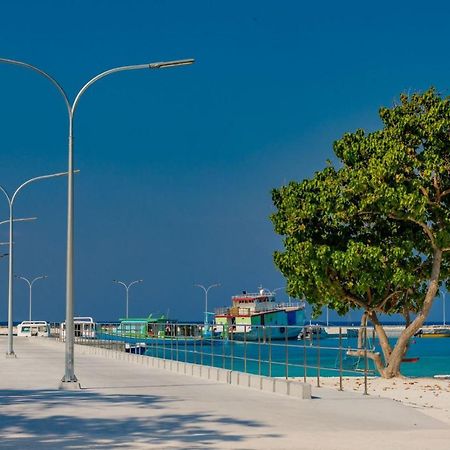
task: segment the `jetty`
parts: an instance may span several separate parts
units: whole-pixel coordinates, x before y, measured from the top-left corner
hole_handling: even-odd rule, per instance
[[[141,355],[114,355],[113,351],[75,345],[76,374],[81,382],[81,389],[74,391],[62,391],[58,389],[64,366],[64,344],[53,338],[23,338],[14,339],[17,358],[1,361],[0,392],[1,413],[0,428],[0,449],[31,448],[35,449],[88,448],[108,449],[117,447],[135,449],[144,448],[193,449],[201,448],[222,449],[340,449],[363,448],[368,449],[391,448],[402,449],[445,448],[450,440],[450,431],[447,424],[400,403],[346,390],[342,392],[327,388],[312,388],[311,399],[254,389],[208,378],[183,374],[163,367],[151,366]],[[6,348],[6,339],[0,336],[0,345]]]

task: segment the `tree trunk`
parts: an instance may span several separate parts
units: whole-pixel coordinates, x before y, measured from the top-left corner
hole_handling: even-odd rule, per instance
[[[387,362],[383,377],[390,378],[400,376],[400,366],[411,337],[418,331],[425,321],[428,315],[439,287],[439,279],[442,260],[442,250],[438,249],[434,249],[432,269],[430,280],[422,309],[417,315],[415,319],[407,326],[398,339]]]
[[[373,325],[374,325],[375,331],[378,337],[381,348],[383,353],[384,360],[386,363],[389,359],[392,352],[392,348],[389,342],[388,338],[382,325],[379,321],[377,315],[375,311],[368,311],[368,315]]]
[[[383,378],[391,378],[401,376],[400,368],[403,358],[407,351],[410,339],[418,331],[425,321],[428,315],[439,287],[439,281],[442,259],[442,250],[435,249],[433,255],[433,262],[430,280],[422,309],[413,321],[409,323],[409,314],[405,315],[406,322],[406,326],[392,350],[383,327],[374,311],[367,311],[363,314],[368,316],[375,328],[383,353],[385,364],[384,366],[379,353],[367,351],[367,358],[373,360],[378,371]],[[364,356],[364,351],[361,344],[361,328],[358,337],[358,350],[347,353],[352,356]],[[360,323],[363,327],[363,318]]]
[[[361,318],[361,320],[360,327],[358,331],[358,335],[357,348],[359,349],[363,348],[364,336],[364,330],[367,326],[367,316],[368,318],[367,312],[364,312]]]

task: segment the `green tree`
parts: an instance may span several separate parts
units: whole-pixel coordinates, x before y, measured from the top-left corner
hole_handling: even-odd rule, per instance
[[[390,108],[382,108],[379,113],[383,125],[380,130],[370,133],[360,130],[346,134],[334,144],[334,151],[341,163],[337,169],[330,165],[310,178],[299,183],[294,182],[273,191],[272,196],[277,212],[271,217],[277,233],[283,236],[284,250],[275,252],[274,262],[287,279],[288,291],[291,296],[299,298],[306,297],[317,313],[325,306],[332,308],[342,315],[352,308],[364,310],[362,322],[372,321],[379,339],[383,354],[369,353],[381,375],[387,378],[399,376],[401,362],[406,352],[410,338],[420,329],[428,315],[434,299],[449,276],[450,256],[450,99],[440,97],[433,88],[421,94],[401,95],[400,104]],[[378,315],[401,313],[405,318],[405,327],[394,346],[390,345]]]

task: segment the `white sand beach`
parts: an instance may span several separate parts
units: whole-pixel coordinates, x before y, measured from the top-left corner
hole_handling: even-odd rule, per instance
[[[450,424],[450,379],[418,378],[406,378],[384,379],[380,377],[368,377],[367,382],[367,391],[370,396],[392,399],[401,403],[418,409],[422,412],[432,417]],[[343,377],[343,390],[364,393],[364,377]],[[339,377],[320,377],[320,386],[339,389]],[[317,386],[317,378],[306,378],[313,386]],[[320,389],[314,388],[314,395],[320,395]]]

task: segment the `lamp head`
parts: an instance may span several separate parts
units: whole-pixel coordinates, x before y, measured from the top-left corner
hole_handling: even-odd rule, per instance
[[[160,62],[150,63],[149,65],[149,69],[152,69],[167,68],[179,66],[191,65],[193,64],[195,60],[193,59],[185,59],[181,60],[177,60],[164,62]]]

